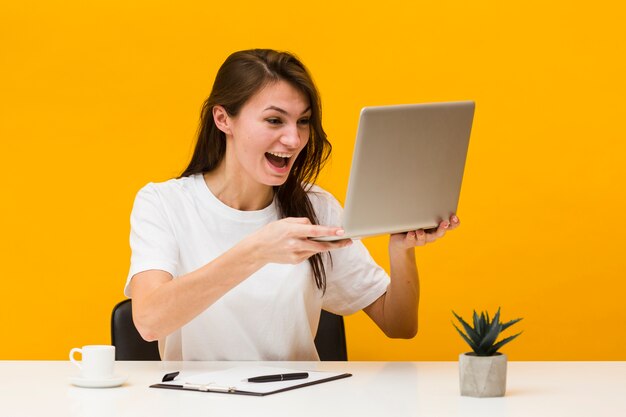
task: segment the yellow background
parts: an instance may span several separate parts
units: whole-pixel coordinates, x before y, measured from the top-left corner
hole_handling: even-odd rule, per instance
[[[365,1],[220,1],[169,2],[128,1],[3,2],[0,8],[0,152],[1,209],[0,359],[65,359],[70,347],[110,342],[109,321],[112,306],[120,300],[129,264],[128,221],[135,193],[144,183],[177,177],[190,157],[201,104],[208,94],[217,68],[232,51],[256,47],[294,51],[311,70],[323,97],[325,127],[334,146],[333,157],[319,183],[344,199],[359,109],[366,105],[473,99],[477,107],[459,210],[463,226],[438,243],[417,250],[422,286],[419,335],[411,341],[390,341],[361,313],[347,318],[349,354],[352,360],[454,360],[466,347],[451,325],[451,309],[468,318],[473,308],[494,310],[502,305],[504,319],[525,318],[506,333],[523,330],[524,334],[503,350],[514,360],[626,360],[625,256],[626,168],[625,12],[619,2]],[[376,259],[387,268],[385,237],[366,240]]]

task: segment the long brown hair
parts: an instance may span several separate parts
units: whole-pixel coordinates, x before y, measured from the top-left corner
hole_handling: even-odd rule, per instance
[[[244,104],[255,94],[267,85],[282,80],[288,82],[303,93],[309,99],[311,112],[309,140],[294,162],[288,177],[284,184],[274,187],[281,217],[307,217],[314,225],[319,223],[307,194],[329,156],[332,148],[323,129],[321,121],[321,105],[318,92],[306,67],[293,54],[265,49],[256,49],[236,52],[229,56],[219,69],[210,95],[203,104],[197,142],[190,163],[180,177],[209,172],[216,168],[225,155],[226,147],[226,138],[224,133],[215,126],[212,111],[214,106],[219,105],[223,106],[230,116],[236,116]],[[316,286],[323,291],[326,289],[326,276],[321,254],[316,254],[308,259],[313,271]]]

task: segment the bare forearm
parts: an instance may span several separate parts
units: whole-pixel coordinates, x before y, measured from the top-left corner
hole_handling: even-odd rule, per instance
[[[390,249],[390,268],[391,282],[385,296],[384,303],[385,333],[391,337],[406,338],[410,338],[414,337],[418,329],[418,310],[420,293],[418,272],[416,266],[414,248],[409,249]]]
[[[400,338],[411,338],[416,335],[418,328],[418,312],[420,292],[419,283],[419,278],[415,261],[414,247],[422,246],[431,243],[444,236],[447,230],[452,230],[460,226],[460,220],[453,214],[449,221],[445,220],[441,221],[436,230],[427,233],[422,229],[401,234],[394,234],[390,236],[389,252],[391,269],[391,282],[385,294],[368,306],[364,310],[389,337]]]
[[[228,292],[263,266],[246,243],[242,242],[204,266],[194,271],[150,288],[143,288],[139,285],[134,285],[132,289],[133,295],[133,313],[135,323],[141,335],[147,340],[157,340],[170,334],[190,321],[205,310]]]
[[[143,272],[134,277],[131,283],[134,321],[141,335],[147,340],[159,339],[171,333],[196,317],[236,286],[268,263],[297,264],[304,261],[314,254],[344,247],[350,244],[351,240],[342,240],[335,242],[315,242],[308,237],[336,235],[341,228],[312,225],[308,218],[286,218],[266,225],[214,260],[197,270],[174,279],[168,273],[161,271]]]

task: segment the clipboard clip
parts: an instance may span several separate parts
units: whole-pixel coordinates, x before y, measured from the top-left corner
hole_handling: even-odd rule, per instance
[[[205,392],[217,392],[232,393],[236,391],[236,387],[224,387],[218,386],[212,383],[204,384],[200,384],[184,383],[182,387],[186,389]]]
[[[164,375],[163,379],[162,377],[162,382],[169,382],[174,380],[180,373],[181,372],[178,371],[170,373]]]

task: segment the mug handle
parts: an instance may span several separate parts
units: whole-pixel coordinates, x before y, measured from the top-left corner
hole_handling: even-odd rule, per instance
[[[72,348],[69,354],[69,360],[81,370],[82,370],[82,367],[79,361],[78,361],[74,358],[74,354],[77,353],[77,352],[82,354],[82,349],[78,348]]]

